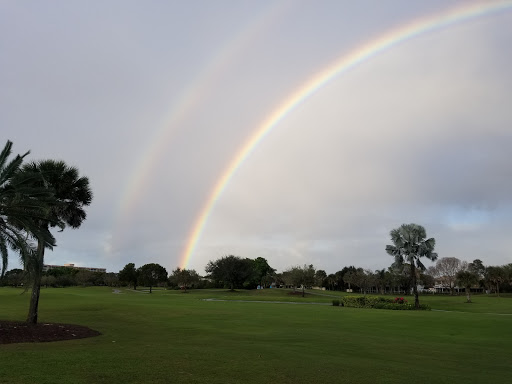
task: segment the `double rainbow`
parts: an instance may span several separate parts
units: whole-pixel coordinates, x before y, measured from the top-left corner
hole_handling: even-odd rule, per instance
[[[391,48],[405,41],[424,33],[439,29],[487,15],[512,9],[512,1],[495,1],[466,5],[431,16],[419,19],[390,31],[370,41],[340,58],[317,75],[308,80],[294,92],[289,95],[258,127],[247,141],[237,152],[218,180],[195,222],[187,241],[186,246],[180,260],[180,267],[186,268],[191,258],[215,204],[235,173],[258,144],[289,114],[300,104],[334,78],[346,72],[354,67]]]

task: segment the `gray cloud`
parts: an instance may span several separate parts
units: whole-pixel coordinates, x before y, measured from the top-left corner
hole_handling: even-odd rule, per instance
[[[396,1],[385,6],[375,3],[309,5],[305,4],[206,2],[195,4],[110,2],[106,4],[50,3],[42,6],[35,2],[2,4],[0,11],[0,43],[5,59],[0,77],[0,124],[4,140],[13,140],[17,152],[32,150],[32,158],[59,158],[77,166],[91,181],[95,196],[82,229],[57,234],[58,246],[46,255],[46,262],[101,266],[116,272],[127,263],[159,262],[169,270],[178,267],[190,234],[219,177],[245,141],[284,98],[341,55],[393,27],[446,8],[444,1],[418,4]],[[214,207],[188,266],[202,273],[207,261],[229,253],[250,257],[264,256],[277,269],[310,262],[332,273],[349,264],[375,269],[388,266],[392,261],[383,251],[391,229],[407,221],[425,225],[428,234],[437,238],[439,254],[471,260],[477,257],[492,265],[512,262],[507,252],[512,197],[508,153],[512,143],[512,113],[508,105],[512,82],[509,43],[512,32],[509,11],[450,26],[412,39],[374,57],[331,81],[284,118],[241,165]],[[368,16],[369,4],[376,10]]]

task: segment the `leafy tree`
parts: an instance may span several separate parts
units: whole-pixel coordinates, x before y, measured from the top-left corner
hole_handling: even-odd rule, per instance
[[[368,270],[364,270],[363,268],[358,268],[355,274],[347,273],[353,276],[353,282],[355,282],[360,288],[361,292],[365,294],[369,291],[371,287],[375,285],[375,277],[372,271],[367,269]]]
[[[275,269],[271,268],[268,263],[266,259],[261,257],[259,257],[253,260],[253,271],[254,277],[257,281],[260,286],[264,286],[264,279],[269,276],[275,272]]]
[[[55,276],[51,275],[43,275],[41,279],[41,285],[46,287],[47,288],[50,286],[56,286],[57,282],[57,278]]]
[[[169,278],[170,281],[173,285],[178,286],[183,288],[186,293],[187,289],[195,283],[199,281],[199,276],[195,270],[182,269],[179,267],[174,270]]]
[[[205,268],[205,271],[215,280],[221,282],[229,287],[232,291],[236,288],[242,287],[245,281],[250,278],[253,272],[253,260],[249,259],[243,259],[237,256],[229,255],[215,261],[210,261]]]
[[[468,266],[468,270],[474,273],[478,276],[479,280],[479,285],[481,286],[485,286],[485,276],[486,268],[483,264],[483,263],[480,259],[476,259],[472,261],[474,262],[469,263]]]
[[[323,287],[326,285],[327,281],[327,274],[325,270],[317,270],[315,273],[315,284],[319,287]]]
[[[485,279],[491,286],[495,288],[498,296],[500,295],[500,284],[501,284],[507,280],[506,272],[504,268],[500,266],[490,266],[486,268],[485,277]]]
[[[355,288],[351,285],[355,284],[355,280],[356,279],[350,278],[354,276],[358,269],[354,266],[345,267],[343,269],[335,273],[336,280],[335,284],[338,290],[352,289]],[[348,275],[346,281],[345,279],[345,275],[350,272],[353,275]],[[350,283],[347,282],[350,281]]]
[[[106,286],[110,286],[112,287],[117,286],[119,285],[119,281],[118,274],[117,274],[113,272],[111,272],[103,274],[103,282]]]
[[[402,265],[406,262],[410,264],[410,269],[411,281],[415,298],[415,307],[419,309],[419,297],[417,287],[417,280],[416,269],[425,270],[425,267],[419,258],[425,257],[430,260],[435,261],[438,257],[437,253],[433,253],[435,246],[435,238],[427,238],[425,228],[420,225],[412,224],[404,224],[390,232],[391,239],[393,245],[386,245],[386,252],[395,258],[394,265]]]
[[[466,262],[454,257],[445,257],[437,260],[435,267],[433,270],[436,276],[442,281],[443,285],[448,286],[452,295],[454,294],[455,285],[456,281],[456,276],[458,272],[467,268],[467,264]]]
[[[39,162],[32,162],[22,167],[22,176],[38,174],[42,177],[33,180],[34,187],[45,188],[52,193],[53,200],[47,203],[47,209],[45,217],[37,220],[39,234],[37,236],[37,250],[25,259],[25,267],[29,272],[33,281],[32,291],[27,322],[37,324],[41,280],[44,261],[45,248],[52,248],[41,234],[50,232],[50,228],[58,227],[61,231],[68,226],[72,228],[78,228],[86,218],[85,206],[89,205],[92,200],[92,192],[89,186],[89,181],[87,177],[80,177],[77,168],[68,166],[64,161],[44,160]]]
[[[380,293],[380,294],[384,294],[385,292],[386,284],[387,282],[386,277],[386,273],[387,273],[385,269],[380,269],[382,270],[376,270],[374,274],[374,281],[375,285]]]
[[[343,282],[347,284],[348,284],[348,289],[350,290],[353,288],[351,287],[357,280],[357,270],[355,271],[350,271],[346,272],[343,276]]]
[[[15,287],[20,286],[24,281],[26,277],[26,272],[21,269],[19,269],[15,268],[17,269],[12,269],[6,272],[2,280],[5,285],[7,285]]]
[[[477,274],[469,270],[459,270],[456,275],[456,279],[457,283],[459,286],[463,286],[465,289],[467,299],[467,303],[471,303],[471,286],[476,284],[479,282],[479,278]]]
[[[94,285],[95,281],[95,276],[94,272],[87,270],[79,269],[75,275],[75,280],[78,285],[86,286],[89,285]]]
[[[160,265],[155,263],[150,263],[144,265],[138,269],[138,273],[140,282],[145,286],[149,286],[150,290],[150,293],[152,293],[152,287],[156,285],[161,282],[165,282],[167,280],[168,276],[166,269]]]
[[[25,263],[25,258],[34,251],[34,245],[30,240],[34,238],[41,239],[47,247],[55,246],[55,240],[49,231],[40,228],[37,224],[37,220],[46,217],[47,204],[52,198],[52,193],[40,185],[35,185],[34,181],[40,179],[40,175],[36,173],[20,172],[24,158],[30,153],[26,152],[23,156],[17,155],[14,159],[9,160],[12,150],[12,142],[8,141],[0,154],[0,256],[2,260],[0,279],[6,271],[8,263],[8,249],[19,253],[21,260]]]
[[[294,267],[287,271],[288,276],[290,281],[295,288],[302,286],[302,297],[306,296],[305,295],[305,287],[309,286],[313,286],[315,283],[315,273],[316,271],[313,265],[305,265],[302,267],[298,266]]]
[[[120,271],[119,272],[118,277],[119,281],[124,282],[129,284],[133,284],[133,289],[136,290],[138,279],[139,272],[138,271],[135,267],[135,263],[129,263],[125,265],[125,267]]]

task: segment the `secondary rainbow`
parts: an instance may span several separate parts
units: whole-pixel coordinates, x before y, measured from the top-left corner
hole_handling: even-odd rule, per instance
[[[118,249],[123,242],[122,233],[122,227],[131,221],[130,214],[141,199],[147,179],[152,177],[154,165],[172,140],[174,134],[180,129],[180,125],[190,117],[201,101],[214,91],[218,81],[224,72],[229,71],[229,64],[243,51],[250,41],[279,20],[280,16],[288,10],[292,4],[276,2],[264,7],[246,24],[242,30],[220,48],[194,80],[189,83],[182,93],[179,99],[170,109],[166,116],[162,118],[163,123],[155,130],[149,130],[147,143],[149,143],[146,148],[141,148],[140,157],[136,161],[136,167],[132,172],[132,176],[127,182],[126,186],[121,189],[123,193],[120,198],[113,220],[113,226],[115,230],[110,241],[110,248]]]
[[[512,9],[512,1],[499,1],[495,2],[475,3],[456,8],[431,16],[419,19],[396,28],[368,42],[362,46],[344,55],[317,75],[311,78],[296,90],[263,121],[244,145],[240,148],[215,185],[191,231],[181,258],[180,267],[186,268],[198,242],[209,217],[216,202],[237,170],[256,147],[274,127],[299,105],[335,77],[344,73],[361,63],[394,46],[418,35],[489,14]]]

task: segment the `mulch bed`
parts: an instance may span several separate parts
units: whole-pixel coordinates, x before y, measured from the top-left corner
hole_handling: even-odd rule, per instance
[[[30,324],[24,322],[4,321],[0,321],[0,344],[46,342],[78,339],[92,337],[100,335],[101,333],[84,326],[69,324],[48,323]]]

